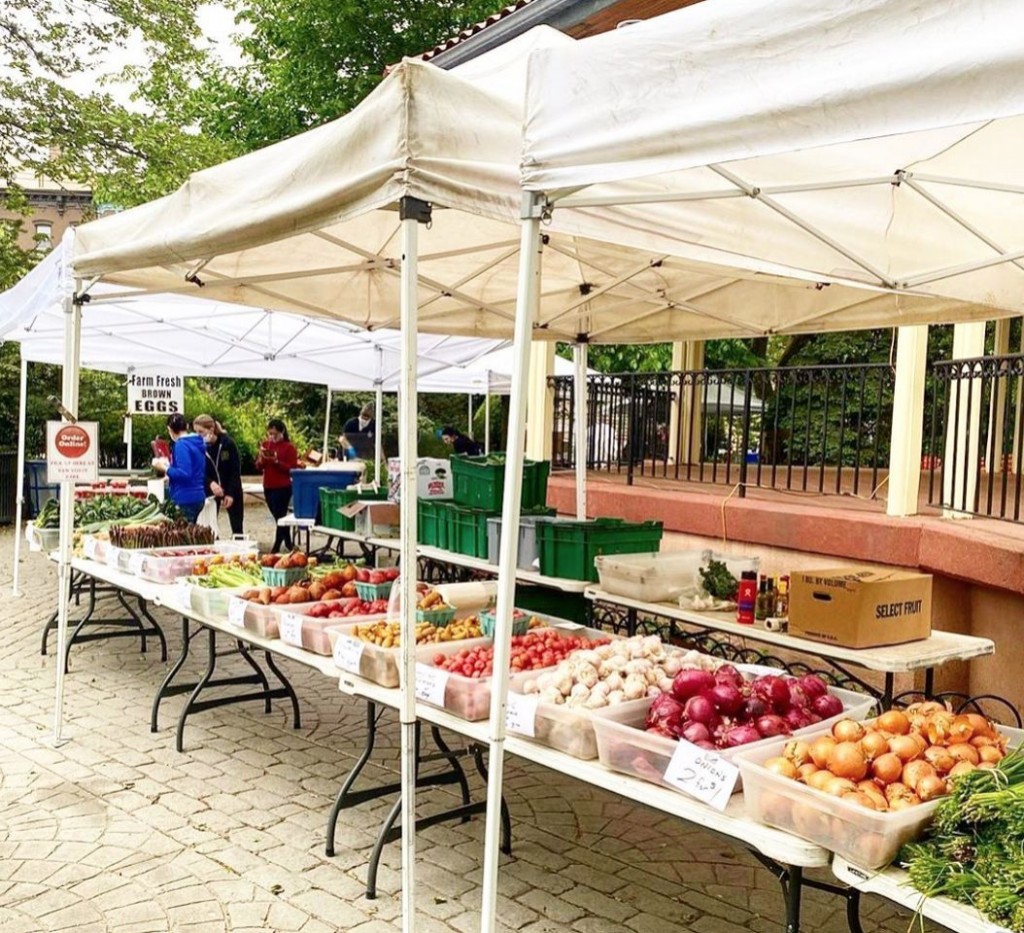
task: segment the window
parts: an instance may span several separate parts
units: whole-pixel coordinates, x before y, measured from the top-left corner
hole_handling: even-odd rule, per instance
[[[52,223],[48,221],[38,221],[34,223],[36,242],[36,248],[41,251],[49,251],[52,247]]]

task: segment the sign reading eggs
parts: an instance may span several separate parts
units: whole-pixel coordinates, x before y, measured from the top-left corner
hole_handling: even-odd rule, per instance
[[[181,375],[174,372],[151,370],[144,372],[130,372],[127,381],[127,407],[130,414],[145,415],[149,414],[168,415],[184,411],[184,380]]]
[[[94,422],[81,422],[73,424],[59,421],[49,421],[47,425],[47,474],[49,483],[73,482],[78,483],[92,483],[98,480],[98,424]]]

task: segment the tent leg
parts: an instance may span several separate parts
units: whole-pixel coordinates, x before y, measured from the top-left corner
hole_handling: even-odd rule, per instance
[[[400,401],[400,490],[401,564],[402,691],[400,709],[401,732],[402,920],[403,933],[415,933],[415,865],[417,730],[415,700],[415,640],[417,589],[417,458],[418,432],[417,361],[418,355],[417,312],[418,256],[418,223],[430,221],[430,206],[418,199],[403,197],[400,202],[402,258],[400,280],[401,358]]]
[[[468,402],[467,425],[467,433],[471,438],[473,435],[473,417],[474,413],[473,406],[473,397],[471,393],[467,396]]]
[[[896,368],[890,450],[890,465],[888,477],[887,515],[905,517],[917,514],[921,472],[923,429],[921,410],[924,397],[927,366],[928,325],[901,326],[897,333]]]
[[[485,456],[490,454],[491,427],[490,418],[490,394],[488,393],[484,399],[484,444]]]
[[[328,460],[327,453],[329,444],[332,402],[332,392],[330,386],[327,389],[325,418],[323,438],[323,445],[322,452],[324,461]]]
[[[133,430],[133,420],[131,414],[127,412],[125,419],[124,441],[126,446],[126,468],[130,474],[132,467]]]
[[[24,483],[26,441],[27,372],[28,361],[22,351],[21,360],[19,395],[18,438],[16,467],[17,471],[16,482],[16,509],[12,595],[17,598],[23,595],[20,589],[20,566],[23,516],[25,496]]]
[[[577,342],[574,346],[575,380],[575,396],[576,401],[574,414],[575,440],[576,518],[581,521],[586,520],[587,514],[587,501],[588,425],[589,425],[587,371],[588,347],[586,343]]]
[[[375,410],[375,473],[377,484],[383,483],[382,476],[383,465],[382,462],[382,444],[383,390],[379,381],[376,387]]]
[[[481,933],[495,933],[500,851],[501,809],[503,779],[506,702],[509,672],[512,613],[514,604],[526,423],[526,408],[532,328],[539,301],[541,247],[539,201],[537,195],[527,195],[524,204],[524,219],[522,228],[506,457],[506,468],[498,572],[498,596],[496,616],[494,671],[491,698],[487,800],[481,917]]]
[[[65,666],[64,662],[70,604],[71,561],[75,488],[73,482],[62,482],[60,490],[60,537],[58,571],[58,611],[55,693],[53,738],[55,746],[62,744]],[[75,302],[75,294],[80,284],[79,279],[66,282],[64,300],[65,322],[65,355],[62,378],[62,401],[65,410],[77,415],[79,400],[81,335],[81,306]]]

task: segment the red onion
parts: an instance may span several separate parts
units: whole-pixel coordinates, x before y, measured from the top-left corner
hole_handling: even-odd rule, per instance
[[[727,732],[724,737],[724,745],[728,747],[735,747],[759,741],[762,737],[754,726],[748,724],[734,727]]]
[[[842,701],[837,697],[831,694],[827,693],[814,699],[812,706],[813,710],[823,719],[827,719],[842,714],[844,709]]]
[[[791,730],[801,729],[813,724],[810,711],[804,708],[794,706],[786,712],[783,718]]]
[[[719,711],[727,715],[732,715],[738,712],[743,705],[745,699],[742,693],[734,684],[726,682],[719,682],[706,694],[712,701]]]
[[[789,694],[789,705],[793,708],[803,709],[809,707],[810,703],[809,695],[805,692],[797,680],[788,680],[787,683]]]
[[[682,703],[667,694],[661,694],[654,699],[648,712],[645,722],[645,728],[655,730],[669,736],[675,736],[683,726],[684,710]]]
[[[746,699],[739,713],[738,718],[744,721],[754,720],[764,715],[768,712],[768,706],[760,697],[752,696]]]
[[[703,740],[692,744],[694,744],[705,750],[717,751],[717,747],[710,741]]]
[[[823,679],[816,675],[812,674],[807,674],[798,679],[799,684],[804,693],[812,700],[827,693],[827,685]]]
[[[696,744],[704,742],[710,743],[711,734],[707,727],[703,724],[698,722],[689,722],[682,730],[681,737],[687,741]]]
[[[743,676],[733,665],[725,664],[718,668],[714,676],[717,684],[728,683],[740,689],[746,684]]]
[[[753,692],[771,706],[777,709],[784,709],[788,707],[790,695],[787,682],[780,677],[772,675],[763,675],[755,680],[752,686]]]
[[[686,669],[679,672],[673,680],[672,693],[675,698],[680,701],[685,701],[705,691],[709,690],[715,686],[715,677],[708,671]]]
[[[755,724],[756,730],[760,736],[766,738],[790,734],[790,729],[785,720],[780,716],[772,714],[768,714],[759,718]]]
[[[690,721],[700,723],[710,728],[715,725],[718,717],[714,703],[706,696],[692,696],[685,704],[684,713],[685,718]]]

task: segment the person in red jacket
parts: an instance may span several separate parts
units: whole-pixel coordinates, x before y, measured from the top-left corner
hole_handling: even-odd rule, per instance
[[[276,521],[287,516],[292,494],[291,470],[298,466],[298,457],[296,449],[289,439],[286,427],[280,419],[273,419],[268,422],[267,438],[261,445],[256,467],[263,475],[263,483],[267,507]],[[290,528],[277,525],[272,552],[276,553],[282,546],[289,551],[293,548]]]

